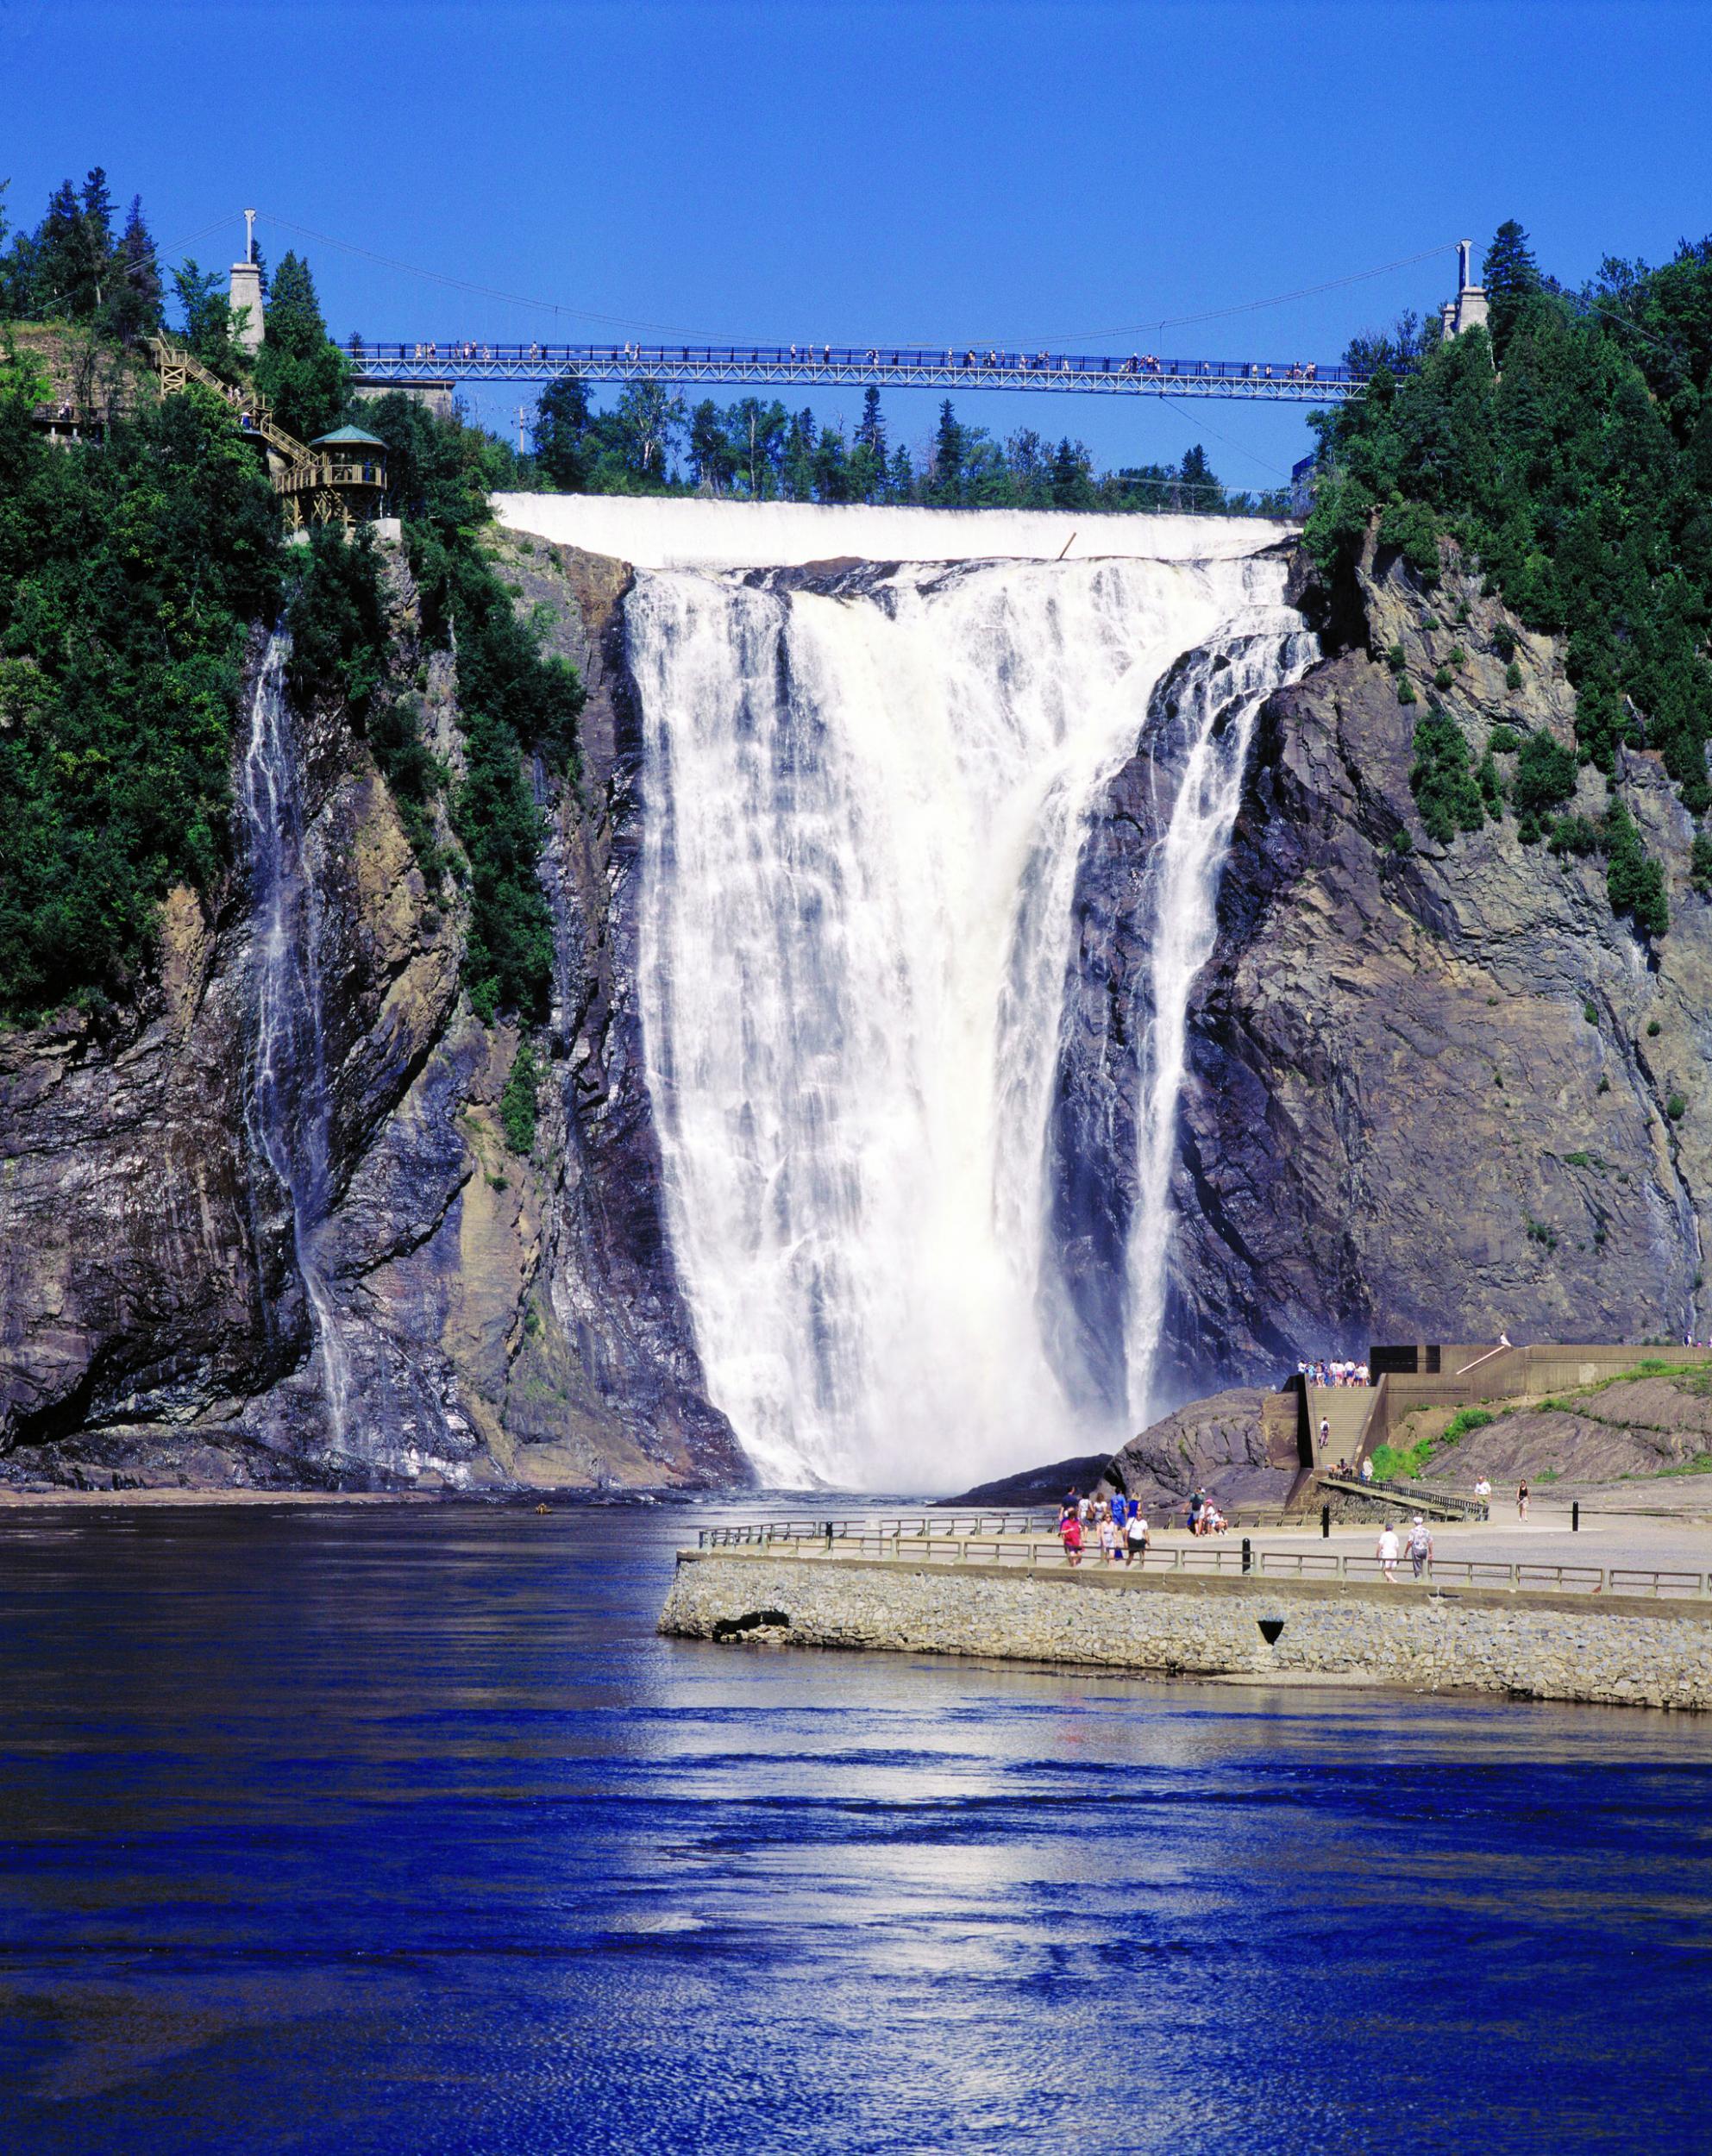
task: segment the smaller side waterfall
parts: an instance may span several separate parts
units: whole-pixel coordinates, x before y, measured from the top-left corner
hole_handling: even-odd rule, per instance
[[[331,1101],[326,1071],[313,888],[304,869],[304,816],[284,677],[290,642],[282,630],[270,639],[252,699],[249,737],[242,767],[241,794],[251,864],[254,1018],[245,1125],[253,1147],[272,1170],[289,1203],[294,1253],[314,1319],[317,1352],[332,1438],[340,1442],[346,1426],[349,1369],[318,1246],[330,1204],[329,1138]]]
[[[1292,611],[1256,609],[1192,656],[1175,684],[1168,724],[1178,737],[1175,750],[1156,735],[1149,744],[1162,763],[1178,762],[1181,774],[1169,821],[1148,865],[1150,927],[1137,1138],[1136,1195],[1129,1241],[1129,1420],[1142,1429],[1163,1406],[1155,1396],[1167,1318],[1168,1269],[1179,1101],[1184,1076],[1188,996],[1216,941],[1219,883],[1238,809],[1257,717],[1269,693],[1305,673],[1317,654],[1317,643]]]

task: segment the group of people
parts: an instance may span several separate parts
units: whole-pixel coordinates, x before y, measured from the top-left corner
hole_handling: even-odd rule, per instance
[[[1370,1369],[1367,1363],[1351,1360],[1322,1358],[1315,1361],[1298,1361],[1298,1373],[1313,1387],[1366,1387],[1370,1382]]]
[[[1084,1548],[1092,1543],[1106,1564],[1123,1563],[1126,1567],[1146,1558],[1150,1538],[1149,1524],[1142,1504],[1119,1490],[1108,1500],[1082,1495],[1073,1490],[1061,1506],[1057,1531],[1070,1566],[1079,1566]]]
[[[1405,1541],[1401,1543],[1396,1530],[1388,1523],[1383,1529],[1378,1539],[1376,1553],[1385,1581],[1395,1583],[1399,1557],[1406,1547],[1416,1580],[1430,1570],[1433,1549],[1433,1536],[1421,1514],[1415,1514]]]

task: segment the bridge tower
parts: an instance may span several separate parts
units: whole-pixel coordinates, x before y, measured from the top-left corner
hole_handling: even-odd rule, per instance
[[[1465,239],[1458,243],[1458,288],[1455,298],[1442,304],[1441,313],[1443,333],[1447,339],[1475,326],[1486,326],[1489,316],[1484,288],[1471,282],[1471,240]]]
[[[256,210],[246,209],[246,253],[244,260],[231,266],[229,298],[235,319],[243,310],[243,316],[235,340],[241,349],[252,355],[262,343],[264,328],[260,266],[255,260],[254,234]]]

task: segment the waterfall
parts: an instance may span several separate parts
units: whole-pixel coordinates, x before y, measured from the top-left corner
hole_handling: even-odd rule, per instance
[[[253,695],[240,793],[248,837],[254,922],[253,966],[254,1020],[245,1121],[253,1148],[268,1164],[289,1205],[293,1250],[314,1321],[317,1358],[332,1438],[342,1442],[347,1421],[348,1367],[318,1245],[330,1204],[329,1141],[331,1101],[326,1071],[313,885],[304,868],[304,821],[298,766],[284,685],[289,637],[277,630],[270,639]]]
[[[1218,886],[1237,812],[1256,719],[1265,698],[1283,682],[1301,677],[1318,648],[1294,613],[1246,617],[1193,656],[1176,681],[1165,729],[1176,740],[1149,736],[1156,764],[1176,774],[1176,794],[1148,866],[1148,950],[1143,1023],[1133,1029],[1141,1048],[1136,1192],[1128,1248],[1130,1302],[1126,1336],[1130,1422],[1142,1428],[1169,1404],[1157,1397],[1157,1381],[1164,1333],[1178,1110],[1184,1072],[1189,993],[1215,942]]]
[[[1046,1326],[1048,1137],[1069,962],[1072,894],[1090,803],[1146,732],[1156,688],[1183,653],[1249,630],[1257,680],[1301,623],[1284,608],[1282,561],[1235,552],[1224,560],[970,562],[796,573],[672,569],[639,572],[625,613],[643,728],[643,842],[638,986],[648,1079],[661,1138],[668,1224],[712,1394],[768,1480],[883,1489],[944,1487],[1101,1445],[1126,1432],[1090,1428],[1069,1407]],[[1254,711],[1209,695],[1161,867],[1152,998],[1162,1024],[1149,1081],[1148,1153],[1164,1146],[1182,1060],[1182,1000],[1209,943],[1212,896]],[[1162,1296],[1135,1291],[1132,1325],[1157,1324]],[[1153,1349],[1130,1343],[1129,1367],[1151,1371]]]

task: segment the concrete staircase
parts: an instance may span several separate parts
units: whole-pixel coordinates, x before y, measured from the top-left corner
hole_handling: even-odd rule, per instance
[[[1325,1473],[1344,1460],[1352,1468],[1358,1467],[1364,1431],[1376,1399],[1373,1387],[1308,1387],[1307,1393],[1308,1415],[1316,1472]],[[1320,1433],[1322,1421],[1329,1426],[1323,1440]]]

